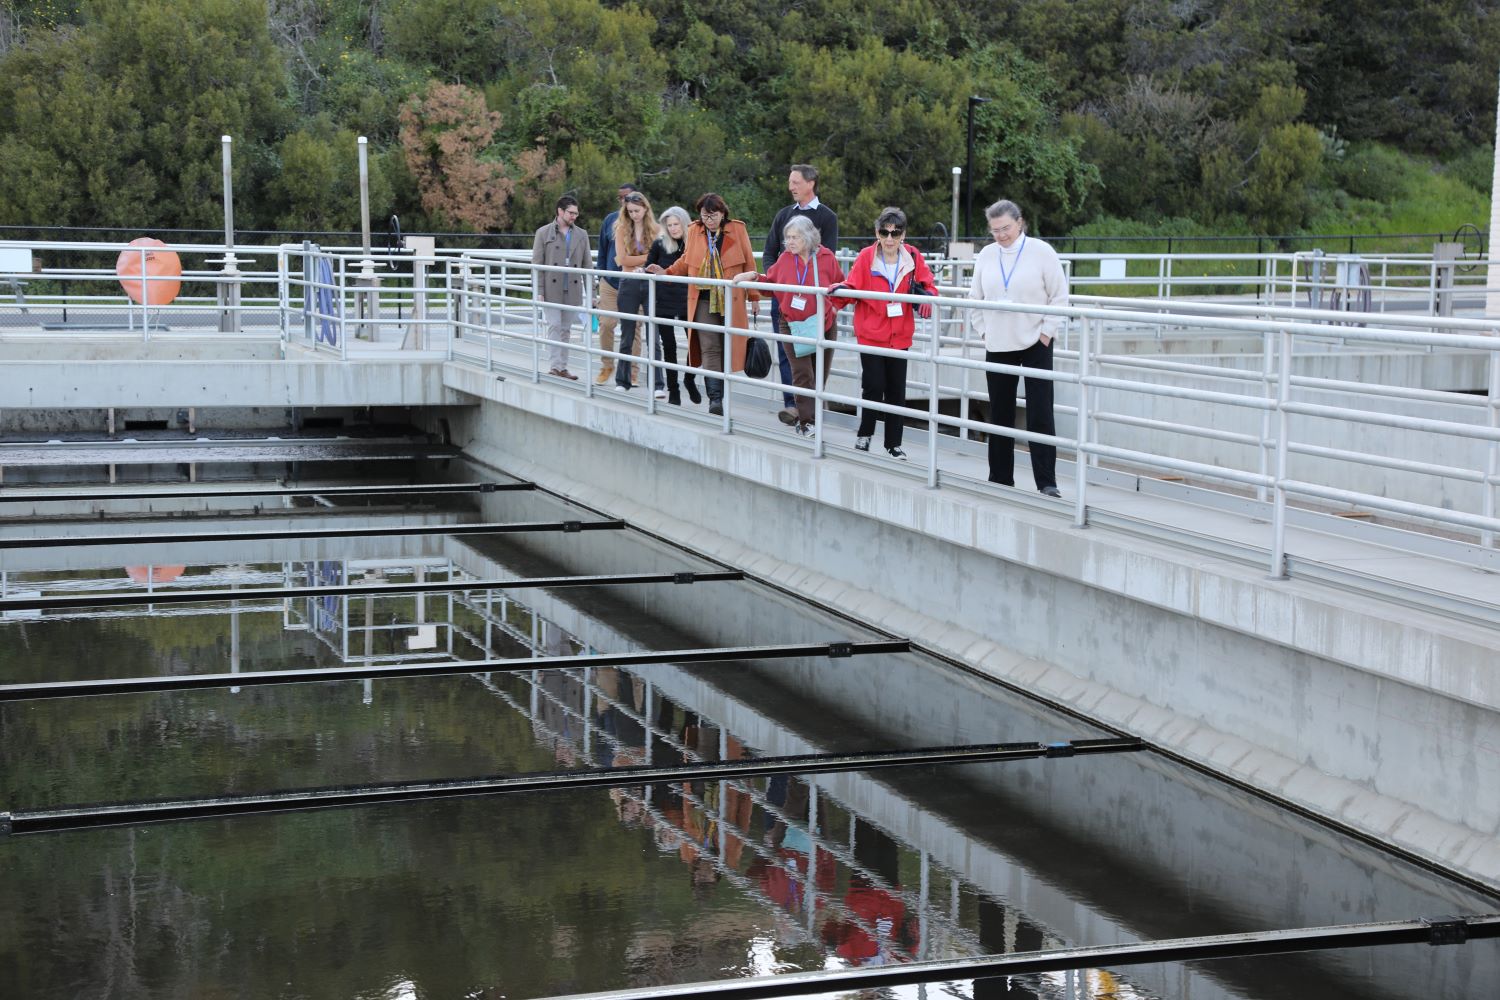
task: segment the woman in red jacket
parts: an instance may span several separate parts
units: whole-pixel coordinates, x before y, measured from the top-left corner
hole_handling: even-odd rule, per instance
[[[805,216],[795,215],[786,224],[783,231],[784,251],[765,274],[740,274],[735,282],[759,281],[777,284],[828,288],[844,280],[842,269],[830,248],[822,246],[819,230]],[[817,295],[792,292],[774,292],[781,318],[779,333],[785,336],[794,336],[793,324],[816,325],[818,306]],[[789,362],[795,388],[810,389],[815,385],[817,340],[801,339],[814,331],[802,332],[799,326],[797,342],[779,344]],[[787,410],[780,411],[784,421],[795,421],[794,428],[799,435],[810,435],[816,411],[815,400],[810,396],[798,394],[795,398],[795,416]],[[835,341],[836,303],[824,302],[821,339]],[[832,348],[824,349],[823,373],[825,380],[832,364]]]
[[[889,207],[881,211],[876,223],[876,242],[859,253],[846,279],[831,290],[837,295],[839,289],[906,294],[935,294],[935,279],[919,251],[903,242],[907,219],[901,208]],[[871,299],[835,298],[840,308],[854,302],[854,333],[860,345],[905,351],[911,346],[916,321],[912,304]],[[906,358],[861,354],[862,399],[905,408]],[[906,455],[901,447],[903,423],[899,415],[862,407],[855,449],[868,452],[877,419],[884,418],[884,447],[891,457],[905,461]],[[914,311],[925,318],[931,315],[931,307],[923,304]]]

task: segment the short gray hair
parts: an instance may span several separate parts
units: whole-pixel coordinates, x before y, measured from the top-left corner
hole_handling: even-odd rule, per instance
[[[993,220],[1006,215],[1018,222],[1023,221],[1023,215],[1019,206],[1011,200],[1001,199],[986,207],[985,212],[987,220]]]
[[[783,227],[783,242],[787,236],[794,233],[803,239],[809,250],[816,251],[821,245],[821,233],[808,217],[803,215],[793,215]]]
[[[685,238],[687,229],[691,224],[690,216],[684,208],[674,205],[662,211],[657,219],[662,227],[662,232],[658,238],[668,253],[676,253],[679,248],[677,241],[670,236],[666,228],[668,218],[677,218],[683,229]]]

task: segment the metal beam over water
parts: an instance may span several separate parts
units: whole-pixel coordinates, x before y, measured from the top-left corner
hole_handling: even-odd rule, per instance
[[[847,754],[821,753],[665,766],[641,765],[609,769],[418,782],[403,782],[295,790],[249,795],[125,803],[0,814],[0,834],[30,834],[102,827],[440,799],[718,779],[740,779],[778,775],[807,775],[906,767],[1006,762],[1138,751],[1147,747],[1139,738],[1105,738],[1046,743],[1017,743],[939,747]]]
[[[909,640],[851,641],[754,646],[703,648],[586,655],[369,665],[343,667],[166,676],[0,685],[0,703],[43,699],[128,694],[350,680],[448,676],[481,673],[660,664],[708,663],[821,656],[833,658],[910,652]]]
[[[712,1000],[760,1000],[890,988],[901,986],[1135,965],[1255,957],[1397,945],[1459,945],[1471,940],[1500,938],[1500,913],[1440,918],[1317,927],[1170,939],[1114,945],[1060,949],[869,968],[823,970],[748,979],[724,980],[554,997],[550,1000],[677,1000],[681,998],[708,998]]]
[[[352,537],[356,538],[416,535],[457,535],[541,532],[570,532],[623,529],[627,524],[619,518],[589,521],[524,522],[427,525],[368,526],[344,528],[238,530],[192,533],[124,534],[116,536],[52,536],[32,538],[0,538],[0,550],[119,545],[149,545],[204,542]]]
[[[100,593],[0,599],[0,613],[25,610],[55,610],[80,608],[197,603],[352,595],[370,597],[407,594],[526,589],[633,585],[638,584],[686,584],[744,580],[742,571],[713,571],[540,577],[484,580],[480,579],[374,584],[353,584],[289,587],[259,587],[236,589],[177,590],[118,594]]]
[[[119,500],[204,499],[223,497],[366,496],[385,496],[506,492],[534,490],[537,486],[532,482],[488,483],[454,484],[306,487],[232,487],[224,489],[170,490],[126,490],[40,493],[17,493],[0,490],[0,503],[43,502],[89,502]]]

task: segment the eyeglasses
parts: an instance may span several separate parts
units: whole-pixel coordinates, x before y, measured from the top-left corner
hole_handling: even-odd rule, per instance
[[[881,237],[890,238],[899,237],[904,233],[904,229],[880,229],[877,234]]]
[[[705,207],[700,210],[700,216],[706,217],[725,214],[722,211]]]
[[[644,197],[637,195],[631,195],[624,198],[625,203],[643,205],[646,203]]]

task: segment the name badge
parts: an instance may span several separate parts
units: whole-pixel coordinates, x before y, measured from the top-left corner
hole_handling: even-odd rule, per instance
[[[797,310],[801,310],[806,308],[806,296],[794,295],[789,299],[789,308]]]
[[[895,302],[889,302],[886,306],[886,315],[889,317],[901,317],[904,313],[904,307],[903,303]]]

